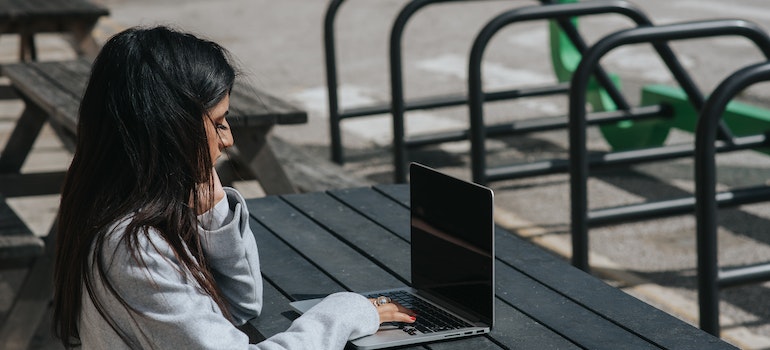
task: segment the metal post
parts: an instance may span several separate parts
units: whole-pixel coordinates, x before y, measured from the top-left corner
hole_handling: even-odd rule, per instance
[[[696,130],[695,174],[696,186],[696,215],[698,262],[698,297],[700,316],[700,328],[714,335],[719,336],[720,329],[719,320],[719,278],[717,224],[716,175],[715,144],[722,115],[728,103],[736,95],[750,85],[762,81],[770,80],[770,63],[766,62],[741,69],[723,81],[714,91],[704,105]]]
[[[404,115],[406,110],[403,87],[402,56],[401,40],[403,35],[404,28],[409,19],[419,10],[424,7],[435,3],[463,1],[465,0],[413,0],[406,5],[399,13],[393,25],[390,36],[390,67],[391,89],[391,111],[393,119],[393,146],[394,168],[394,180],[397,184],[406,182],[408,173],[408,163],[407,148],[405,138],[405,124]]]
[[[334,23],[337,12],[344,0],[332,0],[329,4],[325,15],[324,24],[324,46],[327,84],[330,132],[330,137],[331,159],[338,164],[343,164],[344,162],[340,123],[341,122],[338,99],[338,87],[336,65],[336,61],[334,31]]]

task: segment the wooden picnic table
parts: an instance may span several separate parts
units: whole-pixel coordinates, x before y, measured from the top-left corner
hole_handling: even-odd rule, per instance
[[[10,81],[11,85],[25,103],[25,108],[0,156],[0,176],[13,176],[18,174],[28,154],[44,123],[48,122],[68,149],[74,150],[79,104],[87,82],[91,64],[85,59],[51,62],[28,62],[3,65],[0,70]],[[268,135],[276,124],[297,124],[307,122],[307,113],[284,101],[252,87],[239,80],[233,90],[228,118],[235,142],[232,159],[251,172],[237,175],[256,176],[265,192],[271,194],[295,192],[294,187],[273,152]],[[35,177],[24,174],[24,180],[6,181],[0,187],[0,193],[51,190],[51,184],[58,189],[55,179],[59,179],[60,174],[39,174]],[[233,178],[223,180],[226,184]]]
[[[78,55],[91,57],[95,57],[98,51],[98,45],[91,33],[99,18],[109,15],[108,8],[83,0],[0,0],[0,34],[18,34],[20,38],[20,61],[37,60],[37,55],[34,42],[34,35],[44,33],[63,33],[71,35],[71,43]]]
[[[48,122],[68,150],[74,150],[79,104],[89,76],[91,63],[84,59],[58,62],[26,62],[3,65],[0,70],[17,94],[25,103],[25,107],[0,155],[0,269],[7,265],[2,259],[7,256],[15,261],[32,261],[25,279],[16,295],[13,305],[0,326],[0,349],[26,348],[46,310],[52,294],[52,280],[53,246],[55,239],[55,226],[43,240],[34,236],[2,200],[2,196],[9,197],[59,193],[64,177],[64,171],[41,173],[22,173],[21,169],[44,124]],[[227,170],[234,168],[220,162],[223,185],[239,178],[249,179],[256,177],[265,192],[275,194],[297,192],[274,153],[268,136],[274,125],[306,123],[308,114],[286,102],[238,81],[231,95],[228,119],[235,142],[230,160],[242,171],[237,174]]]
[[[394,288],[409,284],[410,278],[410,255],[409,190],[407,185],[382,185],[378,186],[263,197],[246,201],[252,216],[251,226],[259,247],[264,285],[264,306],[262,316],[249,323],[263,336],[267,337],[287,329],[293,317],[299,316],[289,307],[288,302],[340,291],[364,291]],[[736,349],[729,344],[631,296],[572,266],[565,261],[498,227],[495,236],[496,262],[496,319],[491,334],[408,348],[415,349]]]

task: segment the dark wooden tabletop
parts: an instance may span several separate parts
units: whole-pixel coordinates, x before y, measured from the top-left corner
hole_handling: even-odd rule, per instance
[[[52,19],[72,17],[97,17],[109,15],[109,10],[106,8],[88,1],[78,0],[2,0],[0,3],[0,20],[13,22],[16,21],[28,21],[32,19]]]
[[[68,34],[71,46],[79,56],[94,58],[100,47],[91,33],[100,17],[109,15],[109,10],[105,7],[87,0],[0,0],[0,34],[16,34],[20,35],[19,56],[20,61],[37,61],[37,52],[35,42],[35,35],[42,33],[53,33]]]
[[[407,185],[385,185],[381,186],[267,197],[247,200],[253,220],[251,224],[259,246],[265,286],[265,302],[263,315],[251,324],[266,337],[287,329],[292,319],[298,316],[288,307],[288,302],[340,291],[362,291],[392,288],[410,284],[409,190]],[[735,349],[734,347],[635,298],[570,265],[561,259],[497,227],[495,238],[497,262],[495,267],[497,291],[495,324],[490,334],[411,348],[420,349]]]

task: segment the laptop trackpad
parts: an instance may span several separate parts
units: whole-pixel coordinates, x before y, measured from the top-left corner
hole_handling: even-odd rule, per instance
[[[410,337],[410,335],[396,326],[386,325],[379,328],[379,329],[375,334],[352,340],[351,342],[360,348],[366,348],[373,346],[381,347],[382,345],[401,341]]]

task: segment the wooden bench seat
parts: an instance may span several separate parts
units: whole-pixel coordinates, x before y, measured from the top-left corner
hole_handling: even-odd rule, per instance
[[[8,205],[4,197],[0,194],[0,269],[10,268],[22,265],[29,262],[33,259],[42,255],[44,250],[44,244],[43,240],[35,235]]]

